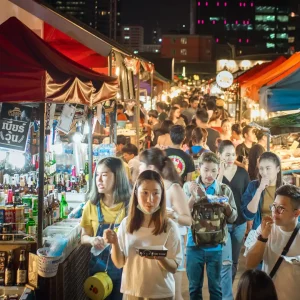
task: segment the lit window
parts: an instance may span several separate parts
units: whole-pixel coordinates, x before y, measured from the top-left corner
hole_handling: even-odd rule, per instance
[[[289,31],[296,30],[296,27],[294,26],[288,26],[288,29]]]
[[[101,11],[100,13],[102,16],[107,15],[107,11]]]
[[[266,47],[269,48],[275,48],[275,44],[273,43],[266,43]]]
[[[255,9],[256,12],[261,13],[274,13],[275,11],[275,7],[273,6],[257,6]]]
[[[155,52],[158,53],[160,51],[157,49],[155,49]]]
[[[224,2],[224,6],[227,7],[227,2]]]
[[[181,44],[187,44],[187,38],[181,38]]]
[[[289,37],[288,39],[288,43],[294,43],[295,41],[295,37]]]
[[[181,49],[180,51],[181,55],[182,55],[186,56],[187,54],[187,49]]]
[[[271,33],[273,34],[270,34],[270,38],[273,39],[275,38],[275,33]]]
[[[255,21],[264,22],[275,22],[275,16],[273,15],[256,15],[255,17]]]
[[[198,2],[198,6],[200,6],[200,4],[202,3]]]
[[[220,19],[220,17],[210,17],[210,21],[219,21]]]
[[[289,16],[285,15],[280,15],[282,16],[277,16],[277,20],[280,22],[288,22],[289,20]]]
[[[158,33],[156,32],[158,31],[153,31],[154,34]]]
[[[208,2],[206,2],[205,5],[208,6]]]
[[[201,22],[201,20],[198,20],[198,24],[202,23]]]
[[[216,38],[216,43],[220,42],[219,41],[219,38]]]
[[[162,42],[162,39],[160,37],[159,42]]]
[[[185,28],[185,25],[183,25],[183,28]]]
[[[139,53],[136,49],[134,52],[134,54],[138,54]]]
[[[117,12],[117,15],[120,16],[120,12]]]
[[[130,39],[130,36],[124,36],[124,39],[128,39],[126,40]]]
[[[219,2],[217,2],[217,6],[219,6]]]
[[[131,29],[127,27],[124,27],[125,32],[126,31],[129,31]]]
[[[288,39],[288,34],[286,33],[277,33],[276,36],[277,39]]]

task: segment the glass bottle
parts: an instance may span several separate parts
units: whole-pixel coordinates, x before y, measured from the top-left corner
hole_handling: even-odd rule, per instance
[[[26,234],[34,236],[36,233],[36,227],[37,225],[34,219],[33,220],[32,209],[29,209],[28,215],[29,214],[27,223],[26,224]]]
[[[61,195],[60,212],[60,219],[66,219],[68,215],[68,204],[66,200],[66,196],[65,192],[62,192]]]
[[[5,280],[4,282],[5,286],[10,286],[14,285],[14,275],[13,258],[13,251],[9,251],[8,254],[8,259],[7,264],[5,270]]]
[[[25,250],[21,250],[19,262],[19,266],[17,270],[17,284],[18,286],[22,286],[26,284],[27,280],[27,270],[25,258]]]

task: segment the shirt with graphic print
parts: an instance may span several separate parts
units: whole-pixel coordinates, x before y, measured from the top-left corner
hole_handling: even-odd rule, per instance
[[[170,148],[169,148],[165,150],[168,157],[173,161],[175,168],[180,176],[181,176],[182,182],[182,183],[186,183],[187,174],[195,171],[195,167],[194,162],[191,156],[180,149]]]

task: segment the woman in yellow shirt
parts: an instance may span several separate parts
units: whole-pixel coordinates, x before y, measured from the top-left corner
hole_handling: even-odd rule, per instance
[[[97,256],[91,255],[89,272],[91,276],[98,272],[102,272],[107,271],[107,273],[113,281],[113,292],[105,299],[110,300],[122,300],[122,295],[120,289],[122,270],[117,269],[113,264],[110,255],[110,247],[107,247],[103,239],[103,233],[105,229],[118,227],[121,222],[125,217],[126,213],[126,208],[130,198],[131,191],[130,186],[124,167],[123,162],[118,158],[108,157],[101,160],[98,164],[95,170],[92,187],[90,195],[90,199],[86,204],[83,213],[81,224],[82,230],[81,239],[81,243],[90,245],[97,250],[105,249]]]

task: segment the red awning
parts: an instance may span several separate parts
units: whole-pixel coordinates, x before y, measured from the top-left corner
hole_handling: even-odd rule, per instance
[[[18,102],[22,101],[35,102],[77,103],[92,106],[102,101],[109,99],[114,98],[117,92],[118,84],[116,78],[106,76],[93,71],[71,60],[50,46],[16,18],[12,17],[0,25],[0,102]]]
[[[69,58],[77,62],[82,65],[91,69],[108,68],[108,58],[97,53],[93,50],[87,47],[86,46],[45,22],[44,23],[44,39],[47,43],[60,52]]]

